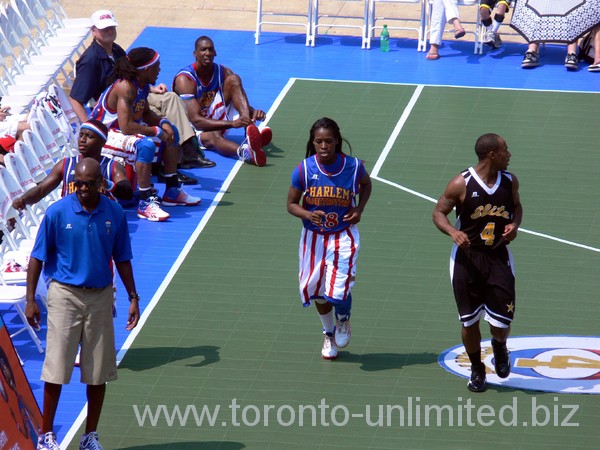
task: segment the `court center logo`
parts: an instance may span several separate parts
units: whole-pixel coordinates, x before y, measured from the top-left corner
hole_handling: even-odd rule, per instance
[[[504,387],[538,391],[578,394],[600,394],[600,337],[554,336],[532,336],[528,337],[510,337],[508,341],[512,370],[508,378],[502,379],[495,375],[491,340],[482,341],[482,359],[486,367],[488,383]],[[438,362],[446,371],[465,378],[470,378],[470,361],[463,345],[448,349],[440,355]]]

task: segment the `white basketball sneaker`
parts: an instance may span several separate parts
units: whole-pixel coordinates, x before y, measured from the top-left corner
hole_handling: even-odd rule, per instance
[[[322,356],[324,359],[331,360],[336,359],[338,355],[338,350],[335,344],[335,339],[332,333],[326,333],[324,336],[324,340],[322,350]]]
[[[336,319],[335,338],[335,343],[337,347],[342,348],[346,347],[349,343],[351,337],[351,333],[350,320],[348,319],[343,321],[337,320]]]

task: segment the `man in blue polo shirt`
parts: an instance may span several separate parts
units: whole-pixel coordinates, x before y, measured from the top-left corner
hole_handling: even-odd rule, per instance
[[[59,449],[53,429],[53,424],[63,384],[69,384],[79,344],[81,344],[81,382],[87,384],[88,409],[85,434],[81,438],[79,449],[101,449],[96,431],[103,403],[107,382],[117,379],[116,356],[112,312],[113,292],[111,258],[129,295],[130,305],[126,329],[131,330],[137,325],[140,313],[131,263],[132,254],[127,221],[121,206],[100,193],[99,189],[104,181],[98,161],[86,157],[76,165],[74,183],[77,191],[49,206],[40,228],[30,259],[27,275],[26,314],[29,323],[34,327],[39,327],[40,311],[35,299],[35,289],[43,267],[45,275],[52,279],[47,295],[48,315],[47,346],[41,379],[45,381],[42,432],[38,439],[38,449]]]

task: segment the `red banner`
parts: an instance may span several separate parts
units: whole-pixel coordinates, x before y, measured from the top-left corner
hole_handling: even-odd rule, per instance
[[[27,449],[35,449],[37,445],[37,436],[42,424],[42,415],[14,348],[7,329],[0,314],[0,450]]]

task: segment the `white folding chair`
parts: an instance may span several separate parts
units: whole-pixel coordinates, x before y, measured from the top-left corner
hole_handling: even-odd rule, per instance
[[[34,244],[34,232],[37,236],[38,226],[27,229],[32,237],[28,238],[24,235],[19,237],[15,240],[13,234],[9,234],[13,241],[7,241],[7,245],[0,253],[0,272],[3,276],[6,284],[13,285],[21,285],[26,284],[27,280],[26,272],[29,260],[29,256]],[[20,184],[24,191],[28,190],[36,186],[24,163],[13,153],[5,155],[5,162],[8,170]],[[33,210],[34,207],[39,210],[33,213],[41,220],[49,203],[47,197],[33,206],[28,206],[28,210]],[[45,306],[46,303],[47,291],[47,286],[41,277],[35,290],[37,295]],[[6,183],[4,185],[1,189],[6,189]]]
[[[19,224],[14,227],[21,226],[23,229],[19,231],[25,239],[32,239],[36,236],[38,228],[41,222],[41,218],[37,216],[29,204],[28,204],[23,212],[23,217],[20,216],[16,222]],[[18,198],[22,196],[25,192],[19,183],[7,168],[0,166],[0,185],[5,191],[11,203]],[[21,244],[19,247],[22,248]]]
[[[34,133],[30,130],[25,130],[22,135],[24,143],[32,149],[40,162],[44,170],[47,171],[52,169],[57,161],[52,156],[46,149],[46,148],[40,137]]]
[[[48,85],[50,81],[50,75],[36,72],[31,65],[21,65],[8,40],[2,31],[4,16],[0,13],[0,66],[1,70],[0,77],[0,92],[4,96],[8,95],[22,98],[21,103],[30,105],[34,97]],[[15,101],[13,104],[19,103]]]
[[[0,95],[2,98],[2,103],[6,106],[11,106],[11,112],[15,114],[19,114],[24,113],[30,109],[34,100],[35,96],[31,95],[9,95],[7,91],[4,89],[4,85],[0,82]],[[0,74],[0,78],[2,78],[2,74]]]
[[[14,152],[18,157],[24,161],[35,182],[38,183],[46,177],[46,173],[41,163],[29,145],[22,141],[17,141],[15,144]]]
[[[69,18],[61,3],[61,0],[37,0],[47,13],[47,15],[52,17],[59,22],[62,28],[71,30],[87,28],[88,33],[91,26],[91,18],[87,17],[83,18]]]
[[[57,36],[54,31],[49,25],[44,15],[39,15],[44,12],[39,8],[35,8],[36,3],[34,3],[30,0],[11,0],[10,5],[19,15],[25,24],[29,27],[30,31],[35,37],[35,41],[40,52],[46,55],[61,56],[74,68],[75,62],[75,57],[80,55],[79,50],[83,43],[79,37],[75,36],[71,37],[67,36]],[[34,6],[34,10],[30,8],[30,3]],[[35,9],[38,14],[34,14]]]
[[[368,19],[368,0],[312,0],[312,4],[310,45],[315,47],[315,42],[318,35],[318,29],[322,27],[329,28],[360,29],[361,43],[361,48],[367,48]],[[328,3],[334,5],[334,1],[338,12],[322,13],[320,10],[321,3],[326,9]],[[327,19],[323,24],[320,19]],[[347,11],[339,10],[340,6]],[[329,6],[329,10],[332,11],[332,6]]]
[[[32,131],[36,136],[40,138],[46,150],[51,156],[56,162],[63,157],[63,154],[60,147],[56,142],[53,137],[50,130],[37,118],[33,118],[28,121]]]
[[[10,334],[11,339],[24,331],[28,332],[37,349],[41,353],[45,353],[42,344],[35,331],[29,324],[25,315],[26,297],[26,286],[7,285],[4,280],[0,272],[0,307],[6,310],[14,308],[23,323],[23,326]]]
[[[33,188],[37,186],[35,182],[24,161],[20,158],[14,153],[9,153],[5,155],[4,159],[7,170],[11,173],[18,182],[23,190],[26,191]]]
[[[30,232],[22,221],[19,212],[12,207],[13,197],[10,196],[4,181],[4,176],[7,171],[4,167],[0,167],[0,229],[3,233],[3,239],[1,247],[2,251],[0,254],[1,272],[6,272],[7,276],[11,278],[11,282],[17,284],[26,282],[26,275],[21,271],[14,271],[15,264],[11,261],[27,261],[35,242],[32,236],[32,232],[37,234],[38,228],[37,226]],[[45,290],[41,287],[40,294],[46,296]]]
[[[30,32],[29,28],[11,4],[8,4],[2,14],[0,14],[0,26],[1,30],[14,50],[16,62],[23,67],[33,65],[37,73],[47,75],[53,82],[58,83],[58,78],[61,74],[67,82],[71,82],[68,74],[64,67],[65,58],[60,55],[45,54],[41,49]]]
[[[34,181],[32,176],[23,160],[14,153],[11,153],[4,156],[5,163],[8,170],[19,183],[24,192],[26,192],[36,187],[37,185]],[[57,197],[50,195],[42,199],[34,205],[31,205],[32,210],[41,221],[48,207]]]
[[[69,125],[68,131],[75,136],[75,142],[77,142],[77,138],[81,124],[81,122],[73,106],[69,97],[61,87],[55,84],[51,84],[48,88],[48,94],[57,99],[61,109],[64,115],[65,123]]]
[[[40,105],[35,110],[35,117],[37,117],[46,128],[50,130],[55,141],[60,146],[64,157],[78,155],[77,143],[77,139],[73,132],[73,130],[69,123],[63,123],[64,121],[57,121],[49,110],[44,106]]]
[[[427,9],[426,0],[368,0],[368,12],[367,43],[366,48],[370,48],[371,40],[376,34],[377,31],[383,29],[383,23],[393,21],[392,24],[387,23],[388,30],[396,30],[415,31],[418,36],[418,51],[426,51]],[[420,10],[413,16],[407,18],[393,12],[398,8],[398,3],[408,3],[415,4]],[[383,12],[377,16],[376,5],[381,5]],[[401,23],[396,25],[393,23]]]
[[[286,2],[282,4],[282,1],[257,0],[257,13],[255,37],[255,44],[259,44],[260,35],[264,25],[271,25],[279,27],[288,26],[299,28],[301,27],[305,29],[306,38],[305,45],[309,46],[311,42],[312,6],[312,0],[305,0],[307,5],[306,13],[300,13],[292,12],[294,7],[298,6],[293,4],[299,2]]]

